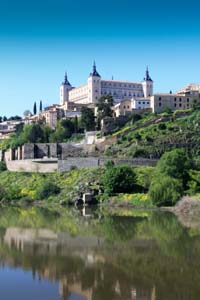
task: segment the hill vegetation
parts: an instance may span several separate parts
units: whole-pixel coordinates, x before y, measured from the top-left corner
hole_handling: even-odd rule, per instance
[[[200,142],[200,110],[192,111],[193,110],[177,112],[173,114],[166,113],[161,115],[150,114],[138,115],[132,115],[128,123],[122,128],[108,137],[108,140],[116,136],[116,142],[107,148],[104,154],[110,157],[110,162],[104,167],[100,167],[96,169],[88,169],[74,170],[64,173],[43,174],[35,173],[13,173],[6,171],[4,163],[0,164],[0,201],[17,203],[20,202],[30,203],[34,202],[51,203],[72,204],[77,203],[84,193],[90,192],[98,202],[109,203],[113,205],[131,205],[139,207],[166,206],[175,205],[180,198],[185,195],[199,195],[200,191],[200,167],[199,160],[200,150],[199,146]],[[24,142],[46,142],[54,138],[54,142],[69,138],[69,131],[76,128],[75,123],[69,125],[68,120],[62,120],[54,131],[48,131],[46,126],[38,124],[34,124],[21,128],[11,140],[5,143],[4,148]],[[112,161],[112,157],[129,157],[152,158],[160,158],[156,168],[148,167],[133,168],[128,166],[115,166]]]
[[[134,157],[155,158],[159,158],[166,152],[178,148],[183,148],[190,158],[198,158],[200,154],[200,110],[195,111],[190,111],[176,112],[173,114],[164,114],[156,116],[155,114],[143,115],[137,119],[134,115],[133,118],[125,127],[112,135],[117,137],[117,142],[109,147],[104,154],[111,157]]]

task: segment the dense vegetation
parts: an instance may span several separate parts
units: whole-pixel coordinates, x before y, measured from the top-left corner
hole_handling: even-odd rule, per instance
[[[164,114],[160,115],[150,114],[143,114],[138,120],[136,116],[119,131],[113,134],[117,137],[117,142],[109,147],[106,151],[105,154],[112,157],[133,157],[156,158],[160,158],[164,152],[179,148],[183,148],[188,155],[193,158],[200,156],[200,126],[199,122],[200,118],[200,110],[193,111],[187,110],[189,111],[178,112],[178,111],[172,114]]]
[[[112,159],[105,167],[91,170],[75,170],[66,173],[42,174],[18,174],[5,171],[5,165],[1,162],[0,169],[0,201],[22,200],[27,202],[38,201],[37,200],[60,203],[74,203],[81,197],[84,192],[91,192],[98,201],[110,202],[117,205],[130,204],[137,206],[153,206],[173,205],[184,195],[194,195],[200,193],[200,172],[199,159],[200,127],[199,123],[200,115],[200,110],[189,110],[172,114],[166,113],[158,116],[154,114],[132,115],[129,122],[119,131],[113,134],[117,138],[117,142],[109,147],[105,153]],[[0,146],[2,150],[10,146],[15,147],[26,142],[56,142],[69,141],[75,132],[76,136],[85,129],[94,129],[95,125],[94,115],[90,109],[83,108],[80,121],[76,118],[72,120],[66,119],[60,120],[57,128],[53,130],[43,124],[34,124],[18,127],[15,135],[9,140],[4,140]],[[112,160],[113,156],[122,157],[160,158],[156,168],[145,167],[139,168],[134,168],[127,166],[114,166]],[[102,98],[98,106],[98,112],[101,117],[105,110],[110,114],[111,101]],[[26,181],[26,187],[23,186]]]
[[[37,173],[18,173],[5,171],[5,165],[1,164],[0,181],[0,201],[3,202],[15,203],[19,202],[30,203],[40,201],[47,203],[73,204],[80,200],[83,194],[88,192],[92,193],[95,199],[100,202],[109,203],[113,205],[133,205],[139,207],[144,207],[174,205],[185,194],[194,195],[200,193],[200,171],[191,164],[189,159],[183,150],[178,149],[170,152],[166,152],[162,157],[155,168],[151,167],[142,167],[134,168],[124,165],[116,166],[110,161],[105,167],[101,167],[94,169],[87,169],[73,170],[63,173],[58,172],[45,174]]]

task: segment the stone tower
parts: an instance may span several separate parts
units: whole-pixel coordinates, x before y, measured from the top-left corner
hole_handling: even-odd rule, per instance
[[[153,81],[150,76],[149,73],[148,67],[147,67],[144,79],[142,82],[143,88],[144,97],[146,98],[152,96],[153,94]]]
[[[88,78],[88,103],[97,103],[98,100],[101,96],[101,77],[97,71],[95,61],[93,65],[93,70],[90,74]]]
[[[60,89],[60,105],[64,105],[66,101],[67,102],[69,99],[69,92],[72,88],[72,87],[69,81],[68,80],[67,73],[65,73],[64,82],[61,84]]]

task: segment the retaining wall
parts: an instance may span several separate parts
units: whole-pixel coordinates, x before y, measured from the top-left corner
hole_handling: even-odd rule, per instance
[[[29,159],[25,160],[20,160],[8,161],[6,162],[8,170],[15,172],[35,172],[46,173],[58,171],[63,172],[71,170],[73,168],[81,169],[82,168],[95,168],[99,166],[104,166],[106,162],[111,160],[117,165],[124,164],[132,166],[155,166],[158,160],[146,159],[117,159],[90,157],[78,157],[76,158],[70,157],[64,160],[51,160],[53,161],[47,160],[48,161],[38,159],[34,160]]]
[[[7,168],[9,171],[18,172],[32,172],[47,173],[54,172],[58,170],[58,163],[54,161],[54,163],[52,160],[52,163],[47,163],[35,162],[31,160],[17,160],[15,161],[6,161]]]
[[[58,171],[63,172],[68,171],[72,168],[79,168],[77,169],[84,168],[94,168],[100,166],[104,166],[106,162],[112,160],[115,164],[116,165],[124,164],[132,166],[156,166],[157,160],[149,159],[121,159],[113,158],[115,159],[107,158],[87,157],[81,158],[83,157],[78,157],[76,158],[69,158],[65,160],[59,160],[58,163]]]

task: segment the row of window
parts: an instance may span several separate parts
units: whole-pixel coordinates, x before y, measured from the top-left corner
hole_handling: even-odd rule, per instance
[[[132,93],[124,92],[123,94],[120,92],[118,92],[118,93],[114,91],[115,92],[111,91],[101,91],[102,96],[103,95],[107,95],[109,94],[115,96],[120,96],[118,97],[123,96],[127,97],[125,96],[134,97],[143,97],[143,93]],[[95,92],[98,92],[96,89]]]
[[[108,86],[119,87],[123,87],[127,88],[125,87],[134,88],[140,88],[143,86],[139,85],[129,84],[115,83],[107,82],[103,82],[102,85],[102,87]]]
[[[159,97],[159,101],[163,100],[162,99],[162,97]],[[176,100],[178,100],[175,96],[174,100],[176,103]],[[180,103],[182,100],[182,98],[179,98]],[[187,98],[187,102],[189,102],[189,98]]]
[[[129,109],[131,107],[129,105],[125,106],[124,104],[123,109]],[[119,106],[120,108],[122,107],[120,106]]]
[[[142,104],[146,104],[144,103],[149,104],[149,101],[145,102],[142,102]],[[140,100],[138,103],[139,104],[141,104]]]
[[[174,107],[179,107],[177,106],[182,107],[182,103],[178,103],[180,104],[178,106],[177,103],[174,103]],[[159,103],[159,107],[163,106],[162,105],[162,103]],[[187,108],[189,108],[189,103],[187,103]]]

